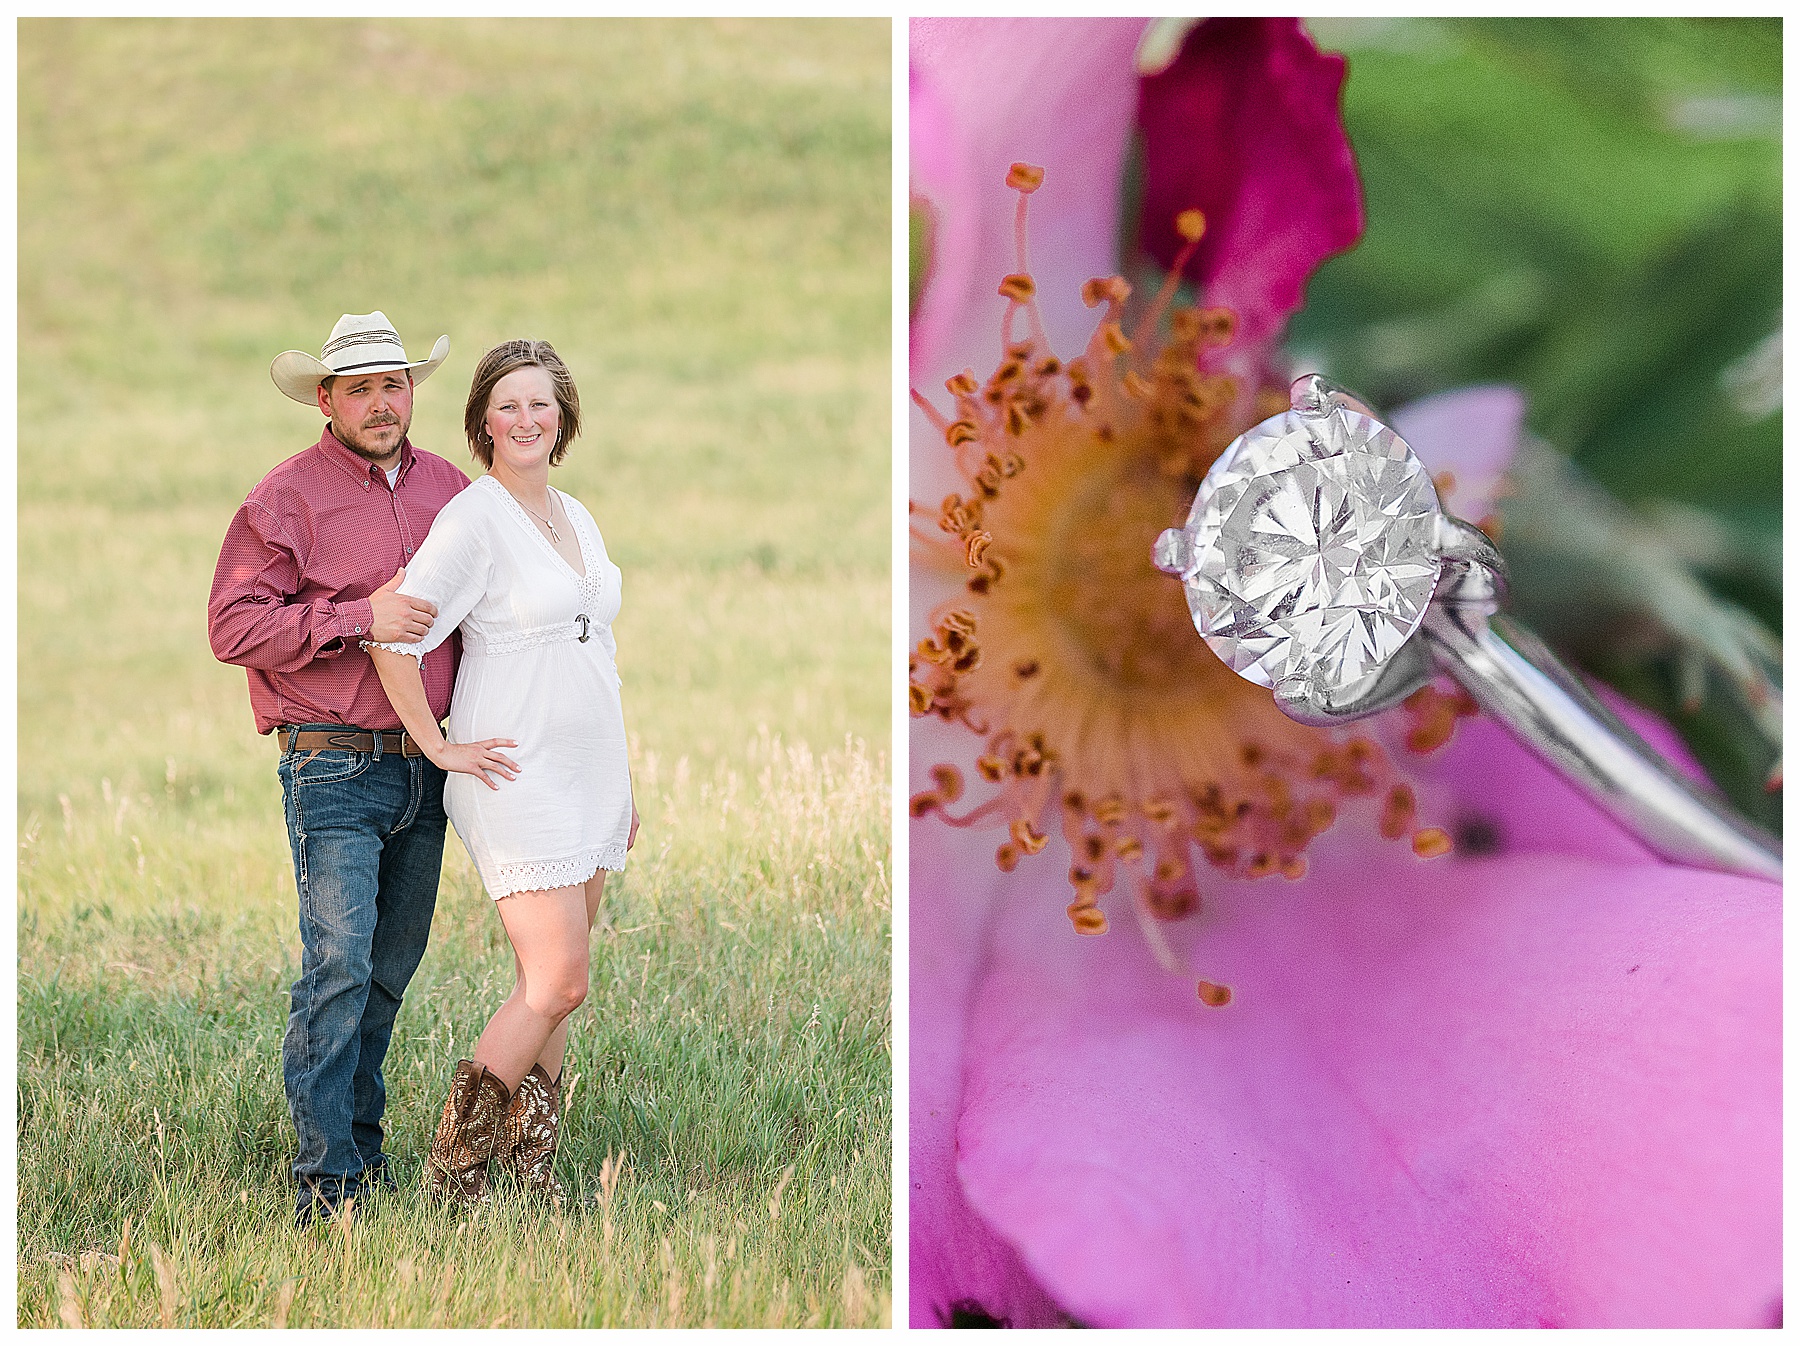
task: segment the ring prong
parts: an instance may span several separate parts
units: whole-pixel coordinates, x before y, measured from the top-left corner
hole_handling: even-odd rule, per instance
[[[1341,391],[1318,374],[1302,376],[1293,382],[1290,389],[1290,404],[1295,411],[1319,415],[1327,414],[1331,409],[1334,394]]]
[[[1290,675],[1276,684],[1273,690],[1277,707],[1289,718],[1299,723],[1319,727],[1332,725],[1339,722],[1341,717],[1333,714],[1329,705],[1318,694],[1311,680],[1299,675]]]
[[[1157,568],[1166,573],[1184,578],[1195,562],[1195,555],[1192,536],[1184,529],[1171,529],[1163,531],[1157,538],[1153,551],[1153,561]]]
[[[1327,415],[1335,410],[1343,409],[1379,419],[1368,405],[1347,390],[1316,374],[1304,376],[1294,381],[1290,388],[1290,405],[1296,411],[1311,415]]]
[[[1447,513],[1441,513],[1436,520],[1433,541],[1440,559],[1487,567],[1501,577],[1505,575],[1505,563],[1498,549],[1487,535],[1465,521]]]

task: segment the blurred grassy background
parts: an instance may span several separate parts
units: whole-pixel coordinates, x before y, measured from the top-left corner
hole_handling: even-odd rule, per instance
[[[1528,393],[1530,428],[1633,511],[1600,520],[1559,475],[1509,505],[1504,548],[1514,575],[1514,609],[1595,672],[1670,717],[1737,803],[1779,828],[1780,796],[1764,787],[1780,743],[1722,668],[1755,641],[1735,619],[1683,597],[1676,568],[1700,579],[1695,597],[1737,604],[1777,638],[1781,629],[1781,22],[1777,19],[1614,19],[1309,20],[1319,46],[1346,54],[1345,120],[1363,177],[1368,227],[1358,246],[1320,269],[1290,330],[1288,346],[1385,407],[1456,385],[1504,380]]]
[[[270,1322],[286,1283],[293,1322],[698,1322],[699,1286],[715,1321],[877,1322],[888,1272],[887,880],[890,32],[886,21],[23,21],[19,31],[20,1318],[233,1323]],[[600,1283],[532,1289],[569,1249],[521,1243],[516,1293],[433,1296],[375,1278],[360,1298],[290,1294],[318,1250],[284,1230],[288,1129],[275,1062],[298,946],[273,747],[254,735],[242,672],[211,660],[203,610],[218,546],[233,510],[267,469],[316,440],[322,418],[275,392],[266,367],[280,349],[317,349],[339,313],[382,308],[416,352],[450,332],[451,359],[418,394],[412,439],[470,470],[459,412],[476,359],[508,336],[550,338],[577,376],[587,429],[554,480],[590,506],[627,578],[617,641],[646,830],[597,938],[595,992],[574,1032],[574,1066],[597,1082],[564,1163],[580,1189],[609,1153],[628,1157],[629,1244],[591,1244]],[[436,941],[403,1012],[389,1063],[398,1154],[415,1167],[450,1063],[500,997],[512,963],[459,845],[451,841]],[[406,1208],[389,1231],[427,1290],[488,1258]],[[114,1247],[131,1215],[138,1245],[106,1269],[85,1254]],[[789,1214],[778,1224],[770,1193],[790,1163]],[[169,1128],[180,1164],[153,1164]],[[144,1259],[159,1239],[174,1279]]]

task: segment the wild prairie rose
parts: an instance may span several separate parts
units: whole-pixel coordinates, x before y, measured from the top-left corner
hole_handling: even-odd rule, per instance
[[[1361,213],[1335,108],[1342,63],[1318,56],[1292,21],[1203,24],[1167,76],[1144,87],[1146,249],[1204,286],[1204,305],[1172,310],[1168,293],[1131,316],[1113,272],[1118,171],[1133,109],[1130,23],[914,21],[915,183],[934,210],[934,264],[913,339],[916,387],[950,386],[949,409],[922,400],[914,485],[925,604],[914,669],[916,796],[913,880],[913,1318],[1146,1324],[1759,1321],[1778,1294],[1777,900],[1768,886],[1662,868],[1487,726],[1467,723],[1443,762],[1408,759],[1407,747],[1442,747],[1465,704],[1448,692],[1422,698],[1383,742],[1303,731],[1212,660],[1189,627],[1178,589],[1148,568],[1149,538],[1176,519],[1210,458],[1278,396],[1272,344],[1316,261],[1354,239]],[[1478,516],[1519,422],[1516,396],[1470,393],[1395,418],[1465,515]],[[1671,1197],[1724,1249],[1698,1257],[1654,1217]],[[1058,888],[1076,931],[1099,932],[1122,907],[1132,928],[1089,943],[1045,924]],[[1463,832],[1465,855],[1421,866],[1450,836],[1418,816],[1431,808]],[[991,204],[1002,175],[1020,196],[1010,220]],[[944,836],[936,816],[1005,829]],[[1638,1105],[1641,1080],[1666,1101],[1654,1120]],[[1080,319],[1069,291],[1104,312]]]

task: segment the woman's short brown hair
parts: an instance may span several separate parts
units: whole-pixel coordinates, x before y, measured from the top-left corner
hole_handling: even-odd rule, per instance
[[[557,441],[548,460],[553,467],[563,461],[570,441],[580,433],[580,402],[572,375],[548,341],[517,339],[502,343],[485,354],[477,365],[465,409],[465,431],[474,457],[486,468],[492,468],[493,446],[485,427],[485,414],[494,385],[509,374],[525,367],[543,368],[550,377],[559,409],[559,428]]]

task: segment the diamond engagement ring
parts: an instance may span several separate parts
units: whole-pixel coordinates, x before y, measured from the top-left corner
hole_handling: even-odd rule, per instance
[[[1738,815],[1707,787],[1687,777],[1613,713],[1536,636],[1498,612],[1506,574],[1500,554],[1483,532],[1444,511],[1430,477],[1410,447],[1355,398],[1314,375],[1293,384],[1292,409],[1265,420],[1232,442],[1203,478],[1184,528],[1166,530],[1154,545],[1156,566],[1182,580],[1195,627],[1221,661],[1251,682],[1271,688],[1283,713],[1308,725],[1338,725],[1392,707],[1441,674],[1448,674],[1531,751],[1570,780],[1657,855],[1672,862],[1775,880],[1781,877],[1780,842]]]

